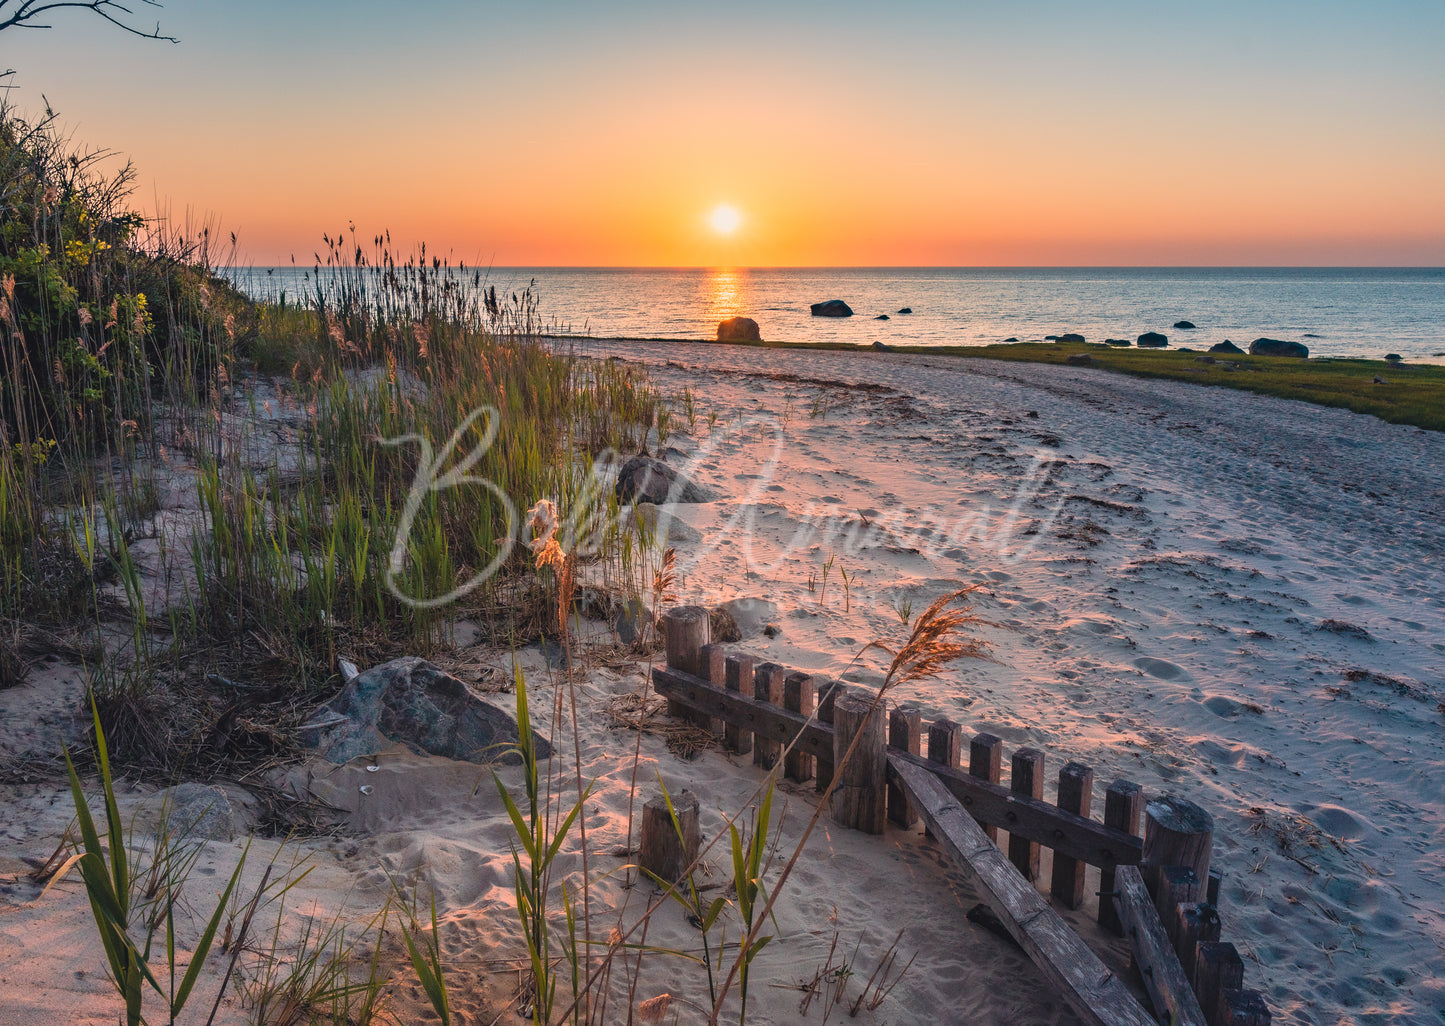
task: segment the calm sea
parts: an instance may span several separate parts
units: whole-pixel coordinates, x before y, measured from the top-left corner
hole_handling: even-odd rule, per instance
[[[762,269],[491,268],[485,279],[505,294],[533,285],[543,322],[554,332],[605,337],[714,339],[718,320],[737,315],[754,318],[767,340],[938,345],[981,345],[1013,338],[1028,341],[1074,331],[1093,341],[1110,337],[1133,339],[1145,330],[1165,332],[1172,345],[1200,349],[1228,338],[1244,348],[1258,336],[1302,341],[1314,355],[1380,358],[1394,352],[1409,360],[1443,362],[1445,352],[1445,268],[890,268]],[[308,291],[303,270],[290,268],[239,268],[237,283],[252,294],[275,297],[283,288],[293,298]],[[856,313],[849,319],[811,317],[809,305],[826,299],[843,299]],[[1171,327],[1181,320],[1196,324],[1194,331]]]

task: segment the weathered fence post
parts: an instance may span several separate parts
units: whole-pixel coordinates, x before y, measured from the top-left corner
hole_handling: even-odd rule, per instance
[[[835,700],[845,687],[842,681],[834,679],[823,682],[817,692],[817,718],[820,723],[832,725],[833,721]],[[827,790],[833,779],[833,761],[831,756],[820,756],[816,759],[815,772],[815,789],[820,794]]]
[[[1003,740],[993,735],[986,733],[979,733],[970,741],[969,775],[997,784],[1001,782]],[[985,826],[984,830],[991,841],[997,843],[998,829],[994,826]]]
[[[730,655],[725,658],[725,689],[732,692],[751,694],[754,671],[754,657],[743,655]],[[752,732],[731,723],[725,723],[724,734],[726,747],[735,753],[745,755],[752,751],[753,737]]]
[[[951,768],[959,768],[961,758],[961,725],[944,716],[930,724],[927,733],[927,760]],[[931,832],[925,825],[925,835],[931,837]]]
[[[834,729],[834,767],[839,779],[832,798],[832,817],[842,825],[873,834],[883,834],[885,825],[887,751],[882,702],[875,703],[873,694],[864,695],[849,691],[837,696],[833,705]],[[859,739],[851,757],[845,765],[844,758],[856,735]]]
[[[1191,868],[1200,882],[1208,880],[1212,846],[1213,820],[1209,813],[1193,802],[1170,794],[1148,802],[1145,811],[1145,826],[1141,873],[1151,893],[1157,896],[1161,867],[1184,866]]]
[[[1221,935],[1221,921],[1214,905],[1206,902],[1178,906],[1176,911],[1175,946],[1187,979],[1193,981],[1197,955],[1197,946],[1202,942],[1218,942]]]
[[[1227,1026],[1271,1026],[1272,1016],[1264,997],[1260,992],[1253,990],[1228,990],[1223,993],[1222,1003],[1221,1022]]]
[[[889,746],[916,755],[921,754],[921,711],[916,705],[905,703],[891,708],[889,716]],[[890,781],[888,785],[887,807],[890,820],[905,828],[912,828],[919,820],[921,814],[908,802],[903,788]]]
[[[753,696],[756,700],[775,706],[781,706],[787,670],[779,664],[768,662],[757,666],[754,673]],[[777,741],[755,735],[753,745],[754,764],[765,770],[772,769],[778,761],[782,745]]]
[[[816,697],[816,683],[812,675],[796,671],[785,678],[783,686],[783,706],[789,711],[808,717],[813,713]],[[796,748],[792,753],[785,757],[785,777],[802,783],[814,777],[814,757]]]
[[[706,667],[700,665],[702,648],[710,642],[709,613],[703,606],[685,605],[671,608],[662,616],[667,666],[671,669],[702,677],[706,676]],[[669,700],[668,710],[670,716],[696,723],[698,719],[685,704]]]
[[[1227,942],[1206,942],[1198,945],[1193,982],[1194,990],[1209,1026],[1220,1026],[1228,1021],[1224,1018],[1224,996],[1226,991],[1236,991],[1242,988],[1243,976],[1243,963],[1234,944]]]
[[[1031,748],[1021,748],[1012,755],[1010,789],[1014,795],[1038,800],[1042,800],[1045,757],[1042,752]],[[1031,882],[1038,878],[1040,867],[1040,847],[1038,843],[1011,834],[1009,839],[1008,852],[1010,860],[1023,876]]]
[[[725,687],[726,677],[726,653],[723,645],[718,643],[708,643],[699,650],[699,671],[698,676],[719,688]],[[724,721],[719,718],[707,718],[706,722],[711,733],[716,737],[722,736]],[[698,722],[703,722],[701,716]]]
[[[1113,782],[1106,791],[1104,821],[1106,826],[1135,836],[1139,834],[1144,801],[1142,787],[1130,781],[1121,779]],[[1115,889],[1116,866],[1102,866],[1100,874],[1100,895],[1098,918],[1100,925],[1115,935],[1122,935],[1122,928],[1112,896]]]
[[[1092,787],[1094,774],[1092,768],[1078,762],[1069,762],[1059,771],[1057,804],[1060,809],[1086,818],[1090,816]],[[1086,864],[1074,858],[1062,855],[1055,851],[1053,857],[1051,888],[1052,895],[1071,909],[1078,909],[1083,902]]]
[[[639,844],[639,865],[667,884],[677,883],[685,869],[698,857],[700,841],[699,804],[697,797],[688,789],[673,797],[673,806],[683,833],[680,839],[669,812],[666,798],[660,792],[644,803]]]
[[[1204,884],[1188,866],[1165,866],[1160,868],[1158,885],[1153,896],[1155,905],[1166,934],[1177,952],[1181,951],[1178,928],[1180,921],[1180,910],[1182,906],[1195,904],[1203,898]]]

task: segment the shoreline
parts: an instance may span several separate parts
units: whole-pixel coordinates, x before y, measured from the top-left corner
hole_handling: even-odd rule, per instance
[[[1433,431],[1445,431],[1445,364],[1409,363],[1341,357],[1318,357],[1304,360],[1279,357],[1217,356],[1188,348],[1140,349],[1081,343],[1023,342],[981,346],[885,346],[822,342],[755,342],[543,334],[544,341],[560,343],[634,343],[712,346],[868,354],[887,354],[1068,365],[1072,356],[1087,355],[1091,361],[1079,371],[1102,370],[1139,377],[1226,388],[1343,409]],[[1203,365],[1200,358],[1209,356],[1213,363]]]

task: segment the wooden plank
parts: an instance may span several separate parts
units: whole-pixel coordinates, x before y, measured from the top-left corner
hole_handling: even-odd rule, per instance
[[[953,795],[926,767],[890,752],[890,765],[908,796],[957,865],[969,876],[981,896],[1083,1023],[1093,1026],[1155,1026],[1154,1021],[1134,998],[1123,980],[1107,969],[1030,883],[1024,880]]]
[[[1161,923],[1152,899],[1136,866],[1123,866],[1116,871],[1114,897],[1119,916],[1156,1013],[1162,1021],[1179,1026],[1206,1026],[1205,1016]]]
[[[890,756],[900,757],[935,774],[976,820],[999,827],[1087,863],[1105,868],[1139,863],[1142,853],[1141,839],[1090,820],[1063,812],[1044,802],[1011,794],[1007,787],[974,778],[958,769],[930,763],[924,758],[890,748]],[[757,702],[751,696],[717,688],[689,674],[658,667],[653,670],[654,689],[664,697],[681,701],[712,716],[717,716],[744,731],[788,743],[802,730],[798,750],[817,756],[821,775],[824,759],[831,768],[833,756],[833,729],[828,723],[807,723],[803,716]]]
[[[845,686],[841,680],[829,679],[819,684],[816,696],[816,718],[822,724],[831,725],[833,721],[833,707],[837,697],[843,690]],[[815,753],[815,789],[820,795],[830,787],[833,776],[832,749],[830,745],[826,754]]]

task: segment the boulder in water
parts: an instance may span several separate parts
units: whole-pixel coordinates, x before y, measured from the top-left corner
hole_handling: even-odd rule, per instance
[[[1168,343],[1167,337],[1161,333],[1150,331],[1142,334],[1137,337],[1136,342],[1137,346],[1143,348],[1160,348],[1167,347]]]
[[[811,316],[832,317],[849,317],[853,315],[853,310],[843,300],[830,300],[810,305]]]

